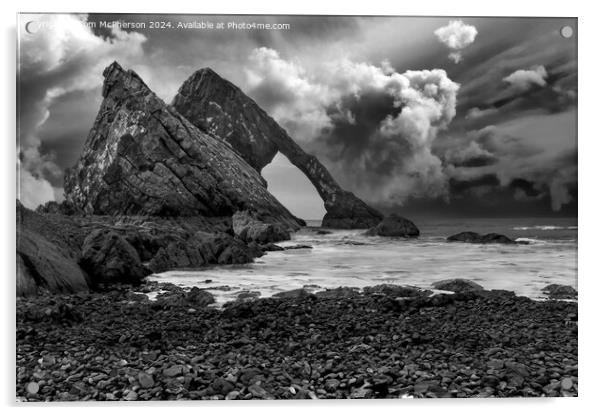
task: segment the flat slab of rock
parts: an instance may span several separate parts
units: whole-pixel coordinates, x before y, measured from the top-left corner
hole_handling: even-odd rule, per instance
[[[516,241],[504,235],[495,233],[491,233],[483,235],[475,232],[462,232],[448,237],[447,240],[449,242],[461,242],[479,244],[517,244]]]
[[[427,296],[433,293],[429,290],[426,290],[415,287],[402,286],[393,284],[381,284],[375,286],[365,287],[363,291],[367,294],[380,294],[388,296],[397,297],[414,297]]]

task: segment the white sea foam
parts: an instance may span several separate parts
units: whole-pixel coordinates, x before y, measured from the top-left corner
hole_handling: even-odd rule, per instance
[[[527,226],[513,227],[513,230],[518,230],[522,231],[529,230],[543,230],[547,231],[556,230],[577,230],[578,226],[564,226],[544,225],[540,225],[536,226]]]
[[[529,242],[525,245],[500,245],[452,244],[445,242],[444,236],[453,233],[448,229],[432,231],[426,230],[425,234],[415,241],[398,238],[364,237],[361,231],[338,231],[325,235],[318,235],[312,230],[304,229],[282,245],[308,244],[314,248],[270,252],[251,264],[213,267],[194,271],[174,271],[152,276],[153,280],[169,282],[186,287],[198,286],[207,289],[216,296],[218,303],[234,300],[242,291],[258,291],[263,298],[283,291],[309,286],[314,290],[343,286],[362,287],[386,283],[390,283],[430,288],[433,282],[451,278],[464,278],[472,280],[489,289],[507,289],[532,298],[542,298],[541,288],[551,283],[577,285],[576,238],[570,234],[559,239],[551,239],[527,232],[517,240]],[[544,235],[556,235],[547,231]],[[539,227],[531,232],[540,232]]]

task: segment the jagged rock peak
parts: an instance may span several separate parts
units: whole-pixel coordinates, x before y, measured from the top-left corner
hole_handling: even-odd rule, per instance
[[[121,84],[125,89],[130,91],[141,90],[150,91],[150,89],[138,74],[132,70],[126,70],[116,61],[115,61],[103,70],[104,81],[103,86],[102,96],[106,98],[113,87],[117,84]]]

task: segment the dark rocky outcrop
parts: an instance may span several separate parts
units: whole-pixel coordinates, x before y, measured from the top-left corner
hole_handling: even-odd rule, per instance
[[[196,72],[182,85],[172,103],[175,109],[202,131],[222,137],[258,172],[270,162],[278,151],[285,156],[309,178],[323,200],[327,212],[323,219],[322,226],[334,228],[367,228],[375,225],[382,219],[382,215],[349,192],[342,189],[315,156],[307,154],[267,113],[237,87],[207,67]]]
[[[79,254],[68,237],[74,230],[67,221],[55,222],[48,222],[40,215],[24,207],[18,200],[16,208],[17,225],[16,229],[17,261],[16,292],[18,296],[35,295],[41,290],[48,290],[52,292],[69,293],[84,291],[88,291],[90,287],[90,278],[78,265]]]
[[[516,241],[511,239],[504,235],[493,233],[482,235],[475,232],[462,232],[448,237],[447,240],[449,242],[462,242],[480,244],[490,244],[494,243],[501,244],[517,244]]]
[[[484,288],[480,285],[472,281],[464,279],[449,279],[436,282],[432,284],[433,288],[440,290],[449,291],[457,293],[476,292],[483,292]]]
[[[396,214],[392,214],[370,229],[366,233],[366,235],[373,236],[400,237],[418,237],[420,233],[419,230],[414,223],[407,219]]]
[[[543,288],[542,290],[544,294],[548,295],[549,298],[554,299],[577,299],[578,293],[576,289],[568,285],[550,284]]]
[[[296,230],[303,223],[296,218],[267,191],[265,180],[225,142],[214,135],[202,132],[155,95],[135,72],[125,70],[115,62],[105,69],[102,105],[84,146],[83,153],[75,166],[67,171],[65,179],[65,196],[67,203],[86,214],[170,216],[230,216],[240,210],[253,210],[269,218],[274,223],[278,223]]]
[[[101,229],[96,229],[89,234],[84,241],[80,263],[83,269],[98,283],[128,282],[133,283],[138,283],[151,272],[142,265],[139,255],[129,242],[114,231],[109,231]]]
[[[212,264],[233,264],[250,262],[256,257],[263,255],[261,248],[257,243],[246,243],[232,234],[231,218],[206,218],[200,217],[166,218],[139,216],[89,216],[53,214],[39,214],[25,208],[17,200],[17,295],[35,295],[41,289],[57,292],[70,292],[85,291],[109,283],[137,283],[150,272],[159,272],[179,268],[196,268]]]
[[[163,272],[171,269],[196,268],[212,264],[235,264],[251,262],[255,257],[263,255],[261,249],[246,244],[241,240],[225,233],[214,233],[199,231],[191,235],[184,233],[170,236],[165,239],[166,243],[158,250],[147,266],[154,272]]]

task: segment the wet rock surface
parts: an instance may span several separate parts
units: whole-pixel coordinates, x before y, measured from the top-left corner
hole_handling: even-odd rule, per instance
[[[241,211],[235,213],[232,217],[232,225],[234,233],[237,237],[246,242],[255,242],[261,244],[266,244],[290,239],[290,232],[285,226],[275,223],[268,223],[267,218],[263,220],[253,213],[248,211]]]
[[[236,264],[252,262],[254,258],[264,255],[261,247],[253,242],[245,242],[233,234],[231,217],[212,218],[200,217],[168,218],[141,216],[87,216],[55,214],[40,214],[25,208],[17,201],[17,295],[36,295],[40,290],[65,293],[87,291],[103,284],[119,282],[134,283],[139,282],[151,272],[159,272],[181,268],[195,268],[216,264]]]
[[[370,229],[366,233],[366,235],[373,236],[398,237],[418,237],[420,233],[419,230],[414,223],[407,219],[396,214],[392,214]]]
[[[554,284],[550,284],[542,289],[543,293],[549,296],[549,298],[556,299],[577,299],[578,293],[576,289],[570,286],[566,285]]]
[[[462,242],[480,244],[517,244],[518,242],[504,235],[493,233],[482,235],[475,232],[463,232],[450,236],[447,239],[448,242]]]
[[[469,292],[478,291],[484,291],[484,288],[480,285],[472,281],[463,279],[449,279],[436,282],[432,284],[433,288],[446,291],[451,291],[457,293]]]
[[[364,292],[347,288],[326,291],[329,295],[313,295],[302,290],[283,296],[240,302],[220,310],[207,305],[202,289],[186,292],[174,286],[166,292],[183,301],[152,301],[121,286],[104,293],[62,295],[17,299],[17,352],[16,395],[22,400],[38,401],[51,400],[269,399],[447,397],[577,396],[578,390],[577,345],[577,304],[563,301],[535,301],[506,292],[477,291],[453,294],[398,296],[396,289],[387,286]]]
[[[191,75],[180,88],[172,103],[173,107],[200,130],[223,137],[241,157],[258,171],[271,162],[277,152],[283,153],[312,183],[323,200],[327,212],[322,221],[322,226],[333,228],[368,228],[375,225],[382,220],[382,214],[362,201],[350,192],[343,190],[316,157],[307,153],[262,109],[236,86],[223,78],[209,68],[203,68]]]

